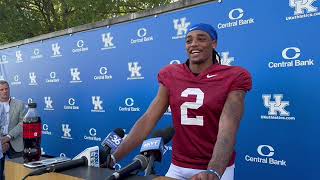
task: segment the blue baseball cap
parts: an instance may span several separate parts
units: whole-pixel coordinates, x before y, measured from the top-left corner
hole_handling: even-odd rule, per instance
[[[188,29],[187,34],[193,31],[198,30],[206,32],[210,36],[212,40],[217,40],[217,33],[214,27],[209,24],[201,23],[197,24],[196,24],[192,26]]]

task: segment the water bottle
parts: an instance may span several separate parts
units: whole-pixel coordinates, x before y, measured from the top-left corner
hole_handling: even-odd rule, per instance
[[[41,155],[41,138],[42,130],[41,119],[36,109],[37,105],[36,103],[29,103],[28,106],[28,110],[26,114],[23,119],[23,142],[24,146],[23,155],[24,162],[26,163],[39,160]]]

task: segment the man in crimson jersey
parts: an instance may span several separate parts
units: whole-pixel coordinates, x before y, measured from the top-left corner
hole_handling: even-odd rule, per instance
[[[173,116],[173,120],[175,132],[173,139],[173,153],[172,162],[166,176],[178,179],[212,179],[233,180],[235,155],[234,148],[237,132],[244,109],[244,101],[246,92],[250,90],[252,86],[252,82],[250,74],[242,68],[238,67],[221,65],[219,61],[218,55],[215,50],[217,46],[217,34],[214,28],[208,24],[198,24],[191,27],[188,31],[186,39],[186,49],[189,59],[183,64],[176,64],[170,65],[162,69],[158,74],[159,88],[157,95],[144,115],[137,121],[127,137],[112,156],[114,162],[121,159],[141,143],[149,134],[168,107],[170,105]]]

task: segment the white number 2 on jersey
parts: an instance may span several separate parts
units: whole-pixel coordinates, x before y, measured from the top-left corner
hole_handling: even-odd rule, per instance
[[[197,109],[203,105],[204,97],[204,93],[198,88],[187,88],[181,93],[181,97],[187,97],[190,95],[196,95],[196,102],[185,102],[180,106],[181,112],[181,124],[184,125],[194,125],[203,126],[203,116],[197,116],[194,118],[188,118],[187,111],[189,109]]]

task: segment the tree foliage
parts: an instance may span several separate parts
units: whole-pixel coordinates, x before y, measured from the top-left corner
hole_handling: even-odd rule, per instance
[[[121,16],[130,13],[138,12],[157,7],[162,5],[169,4],[172,0],[0,0],[0,44],[21,40],[43,34],[69,28],[88,23],[96,22],[105,19]]]

